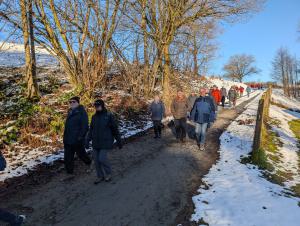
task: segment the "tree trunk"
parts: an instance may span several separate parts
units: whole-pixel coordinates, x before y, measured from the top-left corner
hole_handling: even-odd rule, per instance
[[[196,78],[198,75],[198,51],[197,47],[196,36],[194,36],[193,39],[193,58],[194,64],[193,73]]]
[[[39,95],[38,88],[36,80],[36,65],[34,45],[33,23],[32,18],[32,1],[30,0],[20,0],[21,15],[22,21],[22,27],[24,43],[25,55],[25,79],[27,86],[27,98],[31,99],[35,98],[40,96]]]
[[[169,49],[169,45],[165,44],[163,48],[163,53],[165,61],[164,64],[164,69],[162,85],[163,89],[163,99],[166,106],[167,112],[168,114],[170,111],[171,100],[170,89],[170,60]]]

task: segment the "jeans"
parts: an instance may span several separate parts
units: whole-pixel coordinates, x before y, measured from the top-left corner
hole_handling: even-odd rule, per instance
[[[5,210],[1,209],[0,210],[0,221],[2,221],[8,223],[10,224],[8,225],[15,226],[20,226],[21,224],[21,222],[20,217],[13,214]]]
[[[107,154],[109,150],[105,149],[94,149],[93,152],[93,159],[94,159],[97,176],[99,178],[104,178],[109,175],[110,175],[112,171],[111,169],[111,165],[109,161],[108,162]]]
[[[186,126],[187,118],[181,118],[179,119],[174,119],[175,128],[176,132],[176,138],[182,140],[186,137]]]
[[[161,134],[162,127],[161,122],[161,120],[153,120],[154,132],[156,137],[160,136]]]
[[[91,164],[91,160],[85,150],[84,144],[83,143],[79,143],[77,144],[71,145],[65,144],[64,147],[64,160],[65,166],[67,173],[72,174],[73,174],[74,168],[74,158],[75,152],[79,158],[86,164],[89,165]]]
[[[195,134],[196,132],[196,138],[198,143],[203,144],[205,143],[206,131],[207,131],[208,123],[201,123],[203,124],[196,123]]]

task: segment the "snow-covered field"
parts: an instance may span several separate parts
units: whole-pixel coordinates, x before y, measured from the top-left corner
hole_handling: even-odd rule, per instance
[[[25,63],[24,46],[21,44],[8,43],[4,43],[0,42],[0,46],[2,47],[0,51],[0,67],[20,67],[24,65]],[[38,46],[36,48],[36,55],[37,65],[41,67],[45,67],[46,66],[48,67],[57,66],[59,62],[44,49]]]
[[[295,98],[285,96],[283,90],[281,89],[273,89],[272,92],[272,101],[275,103],[277,103],[287,107],[288,108],[292,109],[296,109],[300,110],[300,104],[299,100],[293,99]]]
[[[235,120],[221,136],[220,158],[216,165],[213,166],[210,171],[203,180],[207,187],[203,185],[198,191],[200,193],[192,198],[195,205],[195,212],[191,218],[192,221],[201,222],[205,222],[212,226],[298,226],[300,221],[299,198],[285,196],[283,187],[268,181],[264,178],[262,173],[256,166],[249,164],[241,164],[241,157],[248,156],[251,151],[252,147],[258,103],[260,95],[248,105],[246,110]],[[246,120],[254,123],[239,123]]]

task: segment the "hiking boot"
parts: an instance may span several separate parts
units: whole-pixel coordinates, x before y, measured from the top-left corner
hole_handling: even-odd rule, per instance
[[[24,215],[19,215],[16,220],[15,224],[13,225],[20,226],[26,221],[26,216]]]
[[[111,175],[109,175],[105,177],[105,182],[110,182],[112,179]]]
[[[200,144],[200,150],[203,151],[205,150],[205,145],[204,144]]]
[[[158,138],[161,138],[161,134],[160,135],[159,133]]]
[[[97,178],[94,182],[95,186],[96,185],[102,182],[103,180],[104,182],[104,178]]]

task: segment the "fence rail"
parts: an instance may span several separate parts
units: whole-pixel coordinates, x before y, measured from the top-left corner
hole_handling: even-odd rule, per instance
[[[262,96],[259,102],[257,116],[256,120],[256,124],[254,136],[253,147],[253,153],[257,152],[261,148],[262,142],[261,144],[262,138],[262,130],[263,126],[267,119],[269,115],[269,110],[271,99],[272,89],[271,85],[267,90]]]

